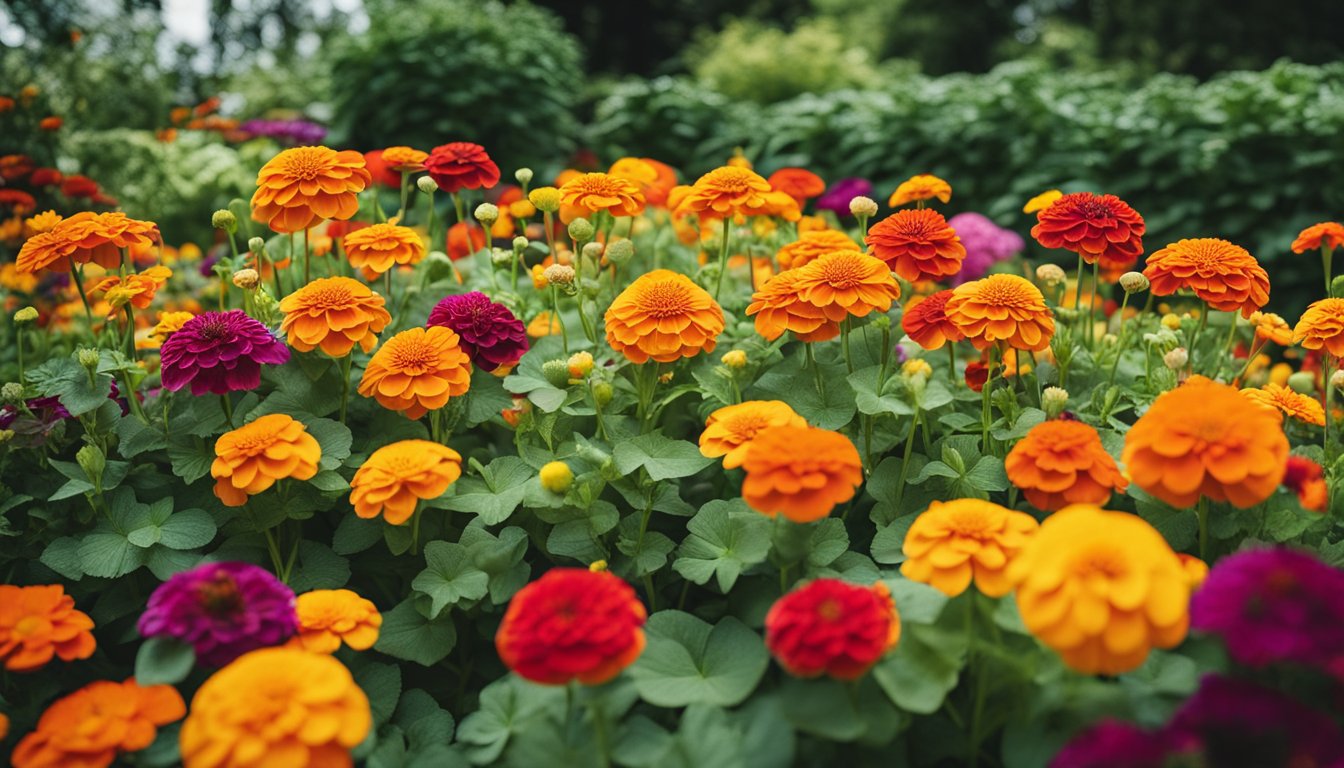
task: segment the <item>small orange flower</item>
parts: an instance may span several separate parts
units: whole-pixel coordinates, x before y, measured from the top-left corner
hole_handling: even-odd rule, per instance
[[[717,337],[724,327],[723,311],[710,295],[684,275],[664,269],[648,272],[636,280],[616,297],[605,314],[606,340],[613,348],[635,363],[643,363],[651,358],[658,362],[674,362],[680,358],[714,351]]]
[[[377,640],[383,618],[373,603],[348,589],[326,589],[309,591],[296,597],[295,605],[299,627],[298,633],[288,644],[311,652],[328,654],[336,652],[343,642],[353,650],[361,651],[371,648]]]
[[[1322,513],[1326,512],[1329,499],[1329,488],[1325,481],[1323,466],[1304,456],[1290,455],[1287,462],[1283,485],[1294,492],[1297,496],[1300,504],[1305,510]]]
[[[807,427],[807,422],[783,401],[748,401],[720,408],[710,414],[699,440],[701,454],[710,458],[723,457],[723,467],[728,470],[741,466],[746,457],[749,446],[757,434],[767,428],[777,426]]]
[[[691,187],[676,207],[677,212],[696,214],[703,219],[720,219],[732,215],[758,215],[769,202],[766,194],[772,191],[769,182],[749,169],[730,165],[721,167],[704,174]]]
[[[559,320],[553,317],[551,311],[544,310],[536,315],[528,324],[526,329],[527,335],[531,338],[541,338],[561,333],[562,328]]]
[[[1183,288],[1190,289],[1213,309],[1230,312],[1240,311],[1245,318],[1268,302],[1270,288],[1268,275],[1251,254],[1241,247],[1217,238],[1183,239],[1149,255],[1143,273],[1150,281],[1152,294],[1156,296],[1170,295]]]
[[[1288,387],[1270,383],[1259,389],[1249,388],[1240,390],[1242,394],[1255,403],[1275,412],[1281,412],[1305,423],[1317,426],[1325,426],[1325,413],[1322,404],[1315,398],[1295,391]]]
[[[258,187],[251,200],[253,219],[266,224],[277,233],[292,233],[310,229],[324,219],[349,220],[358,210],[358,195],[373,181],[362,154],[354,150],[336,151],[323,146],[305,146],[284,150],[265,164],[259,172],[256,183]]]
[[[1294,253],[1303,253],[1309,250],[1334,249],[1344,244],[1344,224],[1336,222],[1323,222],[1303,229],[1292,243],[1291,248]]]
[[[49,132],[53,132],[59,130],[63,124],[63,119],[58,116],[49,116],[41,119],[39,123],[39,128],[44,131]]]
[[[1256,337],[1263,341],[1272,342],[1281,346],[1291,346],[1293,342],[1293,330],[1282,317],[1274,313],[1260,311],[1256,311],[1248,318],[1250,323],[1254,326]]]
[[[435,326],[427,328],[412,328],[398,333],[384,343],[368,363],[358,388],[359,395],[373,397],[385,408],[404,412],[408,418],[418,419],[429,411],[444,407],[450,398],[466,394],[470,385],[471,366],[468,356],[460,347],[458,334],[445,327]]]
[[[186,713],[186,706],[180,694],[170,685],[139,686],[133,677],[121,683],[106,681],[93,682],[54,702],[39,718],[36,730],[24,737],[15,748],[12,758],[15,768],[98,768],[112,765],[119,755],[140,751],[150,746],[157,736],[157,728],[182,719]]]
[[[875,311],[886,313],[900,294],[899,285],[883,262],[859,251],[841,250],[824,254],[797,270],[798,275],[794,285],[801,300],[818,308],[833,322],[840,322],[849,316],[864,317]]]
[[[281,327],[292,347],[305,353],[319,347],[327,355],[336,358],[347,356],[357,343],[365,353],[371,351],[377,343],[377,336],[391,321],[390,314],[386,311],[383,298],[359,281],[344,276],[316,279],[286,297],[278,306],[285,316]]]
[[[381,514],[389,524],[399,525],[409,520],[415,511],[418,501],[439,498],[461,475],[461,456],[455,450],[435,442],[414,439],[395,442],[375,450],[356,472],[351,482],[351,503],[360,518],[373,518]]]
[[[185,311],[167,311],[159,312],[157,322],[151,332],[151,337],[161,345],[170,335],[178,330],[189,320],[196,315]]]
[[[484,230],[479,227],[472,226],[466,222],[457,222],[448,229],[446,239],[447,254],[451,260],[456,261],[467,257],[485,247],[486,241]]]
[[[944,203],[949,202],[952,195],[952,188],[948,182],[936,176],[929,174],[920,174],[912,177],[899,185],[889,198],[888,205],[894,208],[913,202],[919,202],[935,198]]]
[[[1009,480],[1023,492],[1028,501],[1039,510],[1052,512],[1074,503],[1105,504],[1114,491],[1122,491],[1129,485],[1114,460],[1106,451],[1095,428],[1080,421],[1051,420],[1036,425],[1014,446],[1005,459],[1005,467]]]
[[[317,474],[322,449],[302,423],[285,414],[276,413],[262,416],[243,426],[225,433],[218,438],[215,445],[215,458],[211,466],[211,476],[216,479],[215,494],[226,506],[244,506],[249,496],[263,492],[282,479],[308,480]]]
[[[983,279],[965,283],[955,289],[945,305],[946,316],[977,349],[985,349],[1000,341],[1015,349],[1038,351],[1048,348],[1054,332],[1054,320],[1039,289],[1025,278],[1008,274],[995,274]]]
[[[637,216],[644,211],[645,198],[635,183],[623,177],[601,173],[587,173],[575,176],[560,187],[561,205],[559,213],[561,222],[567,223],[578,217],[589,217],[600,211],[606,211],[615,217]]]
[[[787,270],[799,268],[814,260],[823,254],[839,250],[861,251],[860,246],[844,233],[838,230],[822,230],[801,234],[796,241],[782,246],[776,254],[781,270]]]
[[[966,254],[965,246],[941,213],[930,209],[904,209],[874,224],[864,238],[870,253],[885,262],[891,270],[907,281],[939,280],[959,273]]]
[[[772,517],[779,514],[797,523],[811,522],[828,516],[837,504],[850,500],[863,480],[862,462],[855,446],[841,433],[813,427],[775,426],[759,431],[750,443],[742,466],[746,473],[742,488],[743,499],[753,509]]]
[[[675,170],[665,164],[650,158],[625,157],[617,160],[608,171],[610,175],[628,180],[636,185],[648,205],[661,206],[667,204],[669,191],[676,185],[677,177]]]
[[[150,306],[158,289],[172,276],[172,269],[160,266],[153,266],[139,273],[135,273],[122,277],[107,277],[89,288],[89,294],[105,293],[104,298],[112,308],[119,309],[128,303],[138,309],[145,309]]]
[[[903,546],[906,559],[901,568],[902,574],[911,580],[930,585],[949,596],[960,595],[974,581],[979,592],[991,597],[1001,597],[1012,588],[1005,574],[1007,567],[1038,527],[1036,520],[1029,515],[980,499],[958,499],[946,502],[935,501],[917,517],[907,532]]]
[[[89,658],[97,646],[91,631],[95,624],[86,614],[76,609],[73,597],[66,595],[62,585],[26,586],[0,585],[0,657],[6,670],[17,672],[34,671],[44,666],[55,656],[67,661]]]
[[[803,168],[788,167],[777,170],[766,179],[772,189],[787,194],[801,206],[805,201],[820,196],[825,190],[825,183],[821,177]]]
[[[800,340],[807,342],[823,341],[839,336],[839,323],[828,319],[824,310],[802,300],[798,285],[802,271],[796,269],[782,272],[770,279],[752,297],[752,301],[746,309],[747,316],[753,316],[757,333],[771,342],[787,331],[793,331]]]
[[[906,305],[901,322],[903,331],[925,350],[933,351],[942,348],[945,343],[961,341],[965,336],[946,316],[946,304],[953,294],[953,290],[942,290],[926,297],[913,299]]]
[[[428,153],[405,146],[395,146],[384,149],[381,155],[381,160],[390,168],[399,172],[419,172],[425,169],[424,163],[428,156]]]
[[[1344,357],[1344,298],[1326,298],[1312,303],[1305,310],[1294,329],[1293,340],[1309,350],[1324,349],[1336,357]]]
[[[396,265],[412,265],[420,262],[425,257],[426,249],[419,235],[412,229],[389,222],[375,224],[347,233],[343,238],[342,243],[351,265],[364,271],[369,279],[386,272]]]
[[[96,263],[108,269],[116,268],[122,261],[121,249],[153,244],[159,237],[157,226],[151,222],[131,219],[118,212],[97,214],[89,212],[81,212],[62,220],[49,231],[35,236],[24,243],[16,260],[20,271],[30,273],[41,271],[68,272],[73,264]]]
[[[29,237],[51,231],[58,224],[65,218],[51,209],[46,211],[32,216],[24,220],[25,234]]]

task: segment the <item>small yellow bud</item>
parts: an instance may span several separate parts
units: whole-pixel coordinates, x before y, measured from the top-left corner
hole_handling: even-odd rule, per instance
[[[927,378],[932,375],[932,369],[929,363],[921,358],[916,358],[906,361],[902,366],[902,375],[909,379],[921,376]]]
[[[552,213],[559,210],[561,198],[559,190],[555,187],[548,186],[535,188],[528,193],[528,199],[537,209],[548,213]]]
[[[1274,365],[1270,370],[1269,377],[1269,382],[1282,386],[1286,386],[1289,379],[1293,372],[1291,365],[1282,362]]]
[[[423,176],[417,179],[416,184],[417,188],[421,193],[429,195],[438,190],[437,183],[431,178],[427,176]]]
[[[1036,276],[1038,281],[1043,285],[1051,287],[1057,286],[1066,280],[1066,276],[1064,270],[1056,264],[1042,264],[1036,268]]]
[[[499,217],[499,208],[493,204],[487,203],[482,203],[475,208],[474,213],[476,220],[488,226],[492,225]]]
[[[660,375],[658,379],[659,383],[668,384],[673,380],[674,376],[673,372],[669,371]]]
[[[1055,418],[1063,411],[1069,397],[1069,393],[1065,390],[1059,387],[1050,386],[1043,390],[1042,395],[1042,405],[1049,418]]]
[[[539,477],[542,487],[553,493],[560,494],[567,492],[572,485],[574,477],[572,470],[566,463],[559,461],[552,461],[540,468]]]
[[[724,365],[731,369],[742,369],[747,365],[748,359],[746,353],[741,350],[731,350],[723,355],[721,359]]]
[[[581,351],[570,356],[567,362],[569,376],[574,379],[582,379],[592,372],[594,365],[594,359],[590,352],[585,351]]]
[[[543,290],[548,287],[549,283],[546,277],[545,272],[546,268],[541,265],[534,265],[531,269],[531,276],[534,287],[538,290]]]
[[[547,284],[564,285],[569,285],[573,283],[576,275],[574,268],[566,265],[557,264],[553,264],[544,268],[543,276]]]
[[[603,572],[608,569],[608,565],[607,561],[603,559],[592,562],[589,566],[589,571],[594,573]]]
[[[232,280],[233,285],[244,290],[250,290],[256,288],[260,282],[260,274],[254,269],[246,268],[238,271],[233,275]]]
[[[870,198],[865,196],[856,196],[850,200],[849,206],[851,214],[857,217],[870,217],[874,215],[878,212],[878,206],[876,202]]]
[[[31,322],[38,318],[38,311],[34,308],[29,306],[21,309],[16,312],[13,317],[14,322],[19,324]]]
[[[1118,281],[1127,294],[1135,294],[1147,290],[1150,284],[1148,278],[1139,272],[1130,271],[1123,274]]]
[[[1161,323],[1167,329],[1174,331],[1179,330],[1181,326],[1181,319],[1174,314],[1168,313],[1162,316]]]

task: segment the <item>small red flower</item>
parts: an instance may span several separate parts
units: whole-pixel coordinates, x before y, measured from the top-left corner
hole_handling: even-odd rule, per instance
[[[1038,223],[1031,229],[1031,234],[1042,246],[1053,249],[1060,248],[1078,253],[1089,265],[1103,259],[1108,268],[1133,264],[1143,252],[1141,236],[1145,233],[1146,225],[1140,214],[1117,196],[1082,192],[1062,196],[1048,207],[1038,212]]]
[[[790,674],[799,677],[813,677],[824,675],[841,680],[854,680],[864,675],[899,639],[900,621],[888,589],[880,582],[867,588],[823,577],[787,594],[774,603],[766,618],[766,644],[771,653]]]
[[[453,142],[433,148],[425,162],[425,169],[441,190],[451,194],[463,189],[493,188],[500,181],[500,171],[481,145],[467,142]]]
[[[39,167],[33,171],[29,179],[29,184],[34,187],[45,187],[60,184],[64,178],[60,171],[54,168],[46,167]]]
[[[1321,465],[1306,457],[1291,454],[1287,460],[1287,467],[1282,484],[1296,494],[1302,507],[1308,511],[1324,513],[1328,502],[1329,490],[1324,478],[1324,472]]]
[[[985,363],[978,361],[974,361],[967,364],[964,375],[967,386],[974,392],[981,392],[988,379],[989,368]]]
[[[71,175],[64,178],[60,188],[61,194],[69,198],[91,198],[99,193],[99,185],[94,180],[82,175]]]
[[[465,222],[458,222],[448,229],[446,241],[447,254],[451,260],[455,261],[466,257],[485,248],[485,238],[483,229],[472,226]]]
[[[902,328],[907,335],[927,351],[941,349],[946,342],[954,342],[962,340],[964,336],[958,328],[946,317],[945,308],[948,300],[953,294],[953,290],[944,290],[935,293],[914,304],[907,306],[902,316]]]

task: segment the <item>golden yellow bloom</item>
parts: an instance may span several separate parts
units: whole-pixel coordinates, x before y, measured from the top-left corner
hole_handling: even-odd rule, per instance
[[[1281,346],[1291,346],[1293,342],[1293,333],[1292,328],[1281,316],[1270,312],[1256,311],[1251,314],[1249,321],[1255,328],[1256,337],[1261,340],[1271,342]]]
[[[562,196],[559,189],[547,186],[535,188],[528,193],[528,199],[537,209],[549,213],[553,213],[561,208]]]
[[[673,362],[679,359],[714,350],[717,337],[724,327],[723,311],[710,295],[684,275],[664,269],[648,272],[636,280],[615,298],[605,315],[606,339],[613,348],[635,363],[643,363],[650,359],[660,362]]]
[[[467,354],[461,349],[458,335],[447,327],[433,326],[428,328],[412,328],[396,334],[386,341],[369,361],[358,388],[359,395],[373,397],[386,408],[404,412],[408,418],[418,419],[429,411],[444,407],[449,399],[467,393],[472,367]]]
[[[63,216],[57,213],[53,210],[48,210],[30,217],[24,221],[26,235],[29,237],[51,231],[58,224],[63,220]]]
[[[326,589],[307,592],[296,597],[295,606],[299,627],[298,633],[288,644],[310,652],[331,654],[338,650],[342,642],[354,650],[368,650],[377,641],[383,618],[373,603],[348,589]]]
[[[779,249],[776,256],[782,271],[801,267],[827,253],[839,250],[861,251],[861,247],[843,232],[836,230],[821,230],[821,231],[801,233],[797,241],[785,245]]]
[[[113,309],[119,309],[129,303],[137,309],[146,309],[151,304],[157,291],[172,276],[172,271],[167,267],[153,266],[139,273],[130,274],[124,277],[107,277],[89,288],[89,294],[104,293],[104,298]]]
[[[280,302],[279,308],[285,315],[281,328],[294,348],[305,353],[319,347],[326,355],[337,358],[348,355],[357,343],[365,353],[371,351],[377,343],[377,336],[391,320],[382,297],[357,280],[341,276],[317,279],[303,286]]]
[[[180,329],[184,324],[194,316],[192,312],[178,311],[159,312],[157,322],[151,332],[151,337],[161,344],[173,333]]]
[[[935,501],[917,517],[906,534],[903,549],[906,559],[901,568],[901,573],[911,580],[927,584],[950,596],[960,595],[974,581],[980,592],[991,597],[1001,597],[1012,588],[1006,576],[1006,568],[1038,528],[1036,520],[1029,515],[978,499],[958,499],[946,502]]]
[[[781,401],[747,401],[741,403],[720,408],[710,414],[706,421],[706,426],[699,439],[700,452],[705,456],[711,458],[723,457],[723,465],[726,470],[742,466],[752,439],[762,430],[775,426],[807,427],[807,422],[786,403]]]
[[[1281,412],[1305,423],[1317,426],[1325,426],[1325,411],[1320,401],[1308,395],[1299,393],[1288,387],[1270,383],[1259,389],[1248,388],[1241,390],[1241,394],[1247,397],[1252,401],[1272,411]]]
[[[747,168],[729,165],[713,170],[700,177],[677,206],[677,212],[695,214],[704,219],[720,219],[732,215],[759,215],[770,202],[766,195],[772,191],[768,181]]]
[[[362,269],[368,278],[383,274],[397,265],[413,265],[422,260],[427,252],[418,233],[409,228],[388,222],[376,224],[350,232],[343,237],[342,242],[351,266]]]
[[[627,178],[601,173],[588,173],[574,176],[560,188],[560,219],[563,224],[580,217],[590,217],[600,211],[605,211],[616,217],[636,216],[644,211],[645,199],[638,186]]]
[[[252,217],[280,233],[292,233],[310,229],[323,219],[349,220],[358,210],[358,195],[372,182],[362,154],[353,150],[337,151],[321,146],[307,146],[284,150],[266,163],[258,173],[257,190],[251,199]]]
[[[946,318],[978,349],[984,349],[1001,340],[1014,349],[1040,351],[1047,348],[1054,333],[1054,320],[1039,289],[1025,278],[1008,274],[995,274],[983,279],[965,283],[954,290],[945,307]]]
[[[952,188],[948,182],[936,176],[929,174],[920,174],[912,177],[899,185],[889,199],[888,205],[894,208],[913,202],[922,201],[935,198],[944,203],[949,202],[952,194]]]
[[[251,495],[263,492],[279,480],[291,477],[300,480],[307,480],[317,474],[322,449],[302,423],[285,414],[275,413],[264,415],[249,423],[221,435],[215,443],[215,458],[211,466],[211,476],[216,479],[215,494],[226,506],[243,506]]]
[[[1031,214],[1045,209],[1064,195],[1059,189],[1050,189],[1035,196],[1028,200],[1022,209],[1024,213]]]
[[[461,475],[461,456],[453,449],[438,443],[424,440],[410,439],[392,443],[375,450],[356,472],[351,481],[351,503],[360,518],[373,518],[381,514],[389,524],[399,525],[412,518],[419,500],[438,499]]]

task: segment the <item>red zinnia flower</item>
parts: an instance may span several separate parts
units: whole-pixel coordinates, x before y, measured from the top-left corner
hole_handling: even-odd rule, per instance
[[[0,188],[0,207],[10,207],[19,212],[27,212],[35,209],[36,203],[32,195],[25,191],[17,189]]]
[[[938,350],[948,341],[955,342],[963,339],[964,335],[947,317],[945,309],[948,299],[953,295],[953,290],[944,290],[933,294],[916,303],[907,306],[902,316],[902,328],[907,335],[926,350]]]
[[[1125,202],[1114,195],[1097,195],[1088,191],[1063,195],[1048,207],[1038,212],[1038,223],[1031,229],[1031,234],[1043,247],[1066,249],[1079,254],[1089,264],[1105,259],[1108,268],[1135,263],[1143,250],[1141,237],[1146,228],[1143,218]]]
[[[925,207],[925,209],[904,209],[873,225],[869,230],[864,241],[869,247],[869,252],[886,263],[890,269],[906,281],[940,280],[959,273],[966,255],[966,248],[941,213]]]
[[[989,370],[987,365],[980,361],[974,361],[967,364],[964,373],[964,378],[967,385],[974,392],[981,392],[988,379]]]
[[[36,187],[43,187],[61,183],[64,177],[58,169],[47,167],[40,167],[33,171],[29,179],[29,185]]]
[[[61,184],[60,190],[63,195],[70,198],[89,198],[99,194],[99,185],[94,180],[82,175],[72,175],[64,178]]]
[[[424,164],[429,175],[442,190],[451,194],[463,189],[493,188],[500,181],[500,171],[481,145],[468,142],[453,142],[433,148]]]
[[[459,260],[479,251],[485,247],[485,238],[483,229],[469,225],[467,222],[459,222],[452,225],[448,230],[446,238],[446,244],[447,254],[451,260]]]
[[[789,673],[798,677],[815,677],[823,674],[839,680],[854,680],[865,674],[900,638],[900,621],[889,591],[881,582],[866,588],[830,578],[820,578],[787,594],[774,603],[766,618],[766,644],[772,654]]]
[[[364,153],[365,167],[370,173],[374,182],[382,186],[395,189],[400,187],[401,181],[401,173],[390,167],[382,158],[383,150],[379,149]]]

